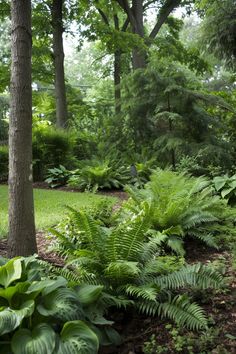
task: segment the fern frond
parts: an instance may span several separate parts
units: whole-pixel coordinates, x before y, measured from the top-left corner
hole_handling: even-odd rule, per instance
[[[155,301],[157,296],[160,291],[160,289],[158,286],[149,284],[146,284],[144,285],[137,286],[133,285],[126,285],[125,287],[125,291],[127,295],[138,298],[142,298],[144,300],[148,300]]]
[[[160,276],[155,279],[155,283],[163,288],[168,289],[177,289],[181,287],[188,286],[195,286],[199,287],[203,289],[210,288],[219,288],[220,284],[222,284],[222,277],[219,273],[204,265],[199,263],[200,264],[195,264],[190,266],[186,266],[179,270],[165,276]]]
[[[137,306],[140,312],[145,314],[149,316],[155,316],[166,317],[171,319],[179,325],[184,326],[192,330],[199,330],[207,328],[207,322],[205,314],[203,310],[195,303],[190,303],[189,299],[185,296],[177,296],[171,300],[171,299],[167,302],[147,301],[138,303]]]

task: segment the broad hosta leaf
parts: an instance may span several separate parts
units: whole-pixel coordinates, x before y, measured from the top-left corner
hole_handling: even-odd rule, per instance
[[[224,187],[227,182],[228,178],[229,177],[223,176],[224,177],[218,176],[220,177],[215,177],[213,180],[216,190],[218,191]]]
[[[21,278],[22,270],[21,259],[12,259],[6,264],[0,267],[0,285],[4,286],[6,288],[14,281]]]
[[[13,336],[11,346],[12,346],[12,350],[14,354],[52,354],[55,347],[56,335],[53,329],[47,324],[41,323],[34,328],[32,332],[27,329],[21,329],[16,332]]]
[[[84,285],[80,286],[77,293],[78,293],[78,297],[80,302],[85,305],[88,305],[96,301],[100,296],[102,292],[103,288],[103,286],[89,285]]]
[[[24,318],[27,317],[31,316],[34,310],[34,302],[33,300],[29,300],[24,303],[23,304],[19,310],[15,310],[10,308],[5,308],[4,310],[0,311],[0,335],[11,332],[19,326]]]
[[[77,295],[73,290],[65,288],[59,288],[53,292],[43,297],[42,303],[37,306],[38,312],[44,316],[53,316],[59,319],[66,320],[72,320],[78,318],[79,313],[80,311],[82,315],[82,309],[79,307]]]
[[[35,282],[32,283],[27,292],[28,293],[34,292],[37,291],[42,291],[42,294],[43,296],[48,294],[61,287],[65,287],[67,284],[68,283],[66,279],[62,277],[58,277],[57,279],[46,279],[41,281]]]
[[[67,322],[64,326],[61,332],[60,340],[58,348],[53,354],[97,354],[99,347],[99,343],[98,338],[94,332],[82,321],[73,321],[71,322]]]
[[[13,296],[18,293],[23,294],[21,293],[26,293],[27,290],[30,284],[29,282],[20,282],[21,283],[17,283],[15,286],[11,286],[6,288],[0,288],[0,299],[1,297],[9,301],[10,302]]]

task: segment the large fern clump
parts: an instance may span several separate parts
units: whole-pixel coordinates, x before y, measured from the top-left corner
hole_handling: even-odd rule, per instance
[[[143,189],[129,188],[127,189],[130,195],[130,199],[124,206],[121,211],[122,217],[131,217],[139,214],[145,204],[150,205],[148,211],[152,229],[162,233],[166,238],[165,240],[167,245],[178,254],[183,255],[184,251],[183,243],[189,236],[194,237],[204,242],[209,246],[213,247],[217,247],[219,236],[225,233],[226,229],[233,232],[233,221],[235,218],[235,213],[227,207],[227,203],[216,195],[210,185],[210,181],[203,177],[196,178],[183,174],[179,174],[169,170],[157,170],[151,175],[150,180]]]
[[[149,210],[144,210],[133,216],[131,220],[125,220],[117,226],[112,228],[105,228],[97,223],[90,215],[83,211],[74,211],[74,221],[77,226],[77,233],[73,242],[77,247],[68,248],[67,255],[69,264],[74,266],[77,274],[81,282],[96,285],[101,284],[107,293],[115,299],[117,306],[133,306],[143,313],[149,315],[156,315],[169,317],[181,325],[194,329],[206,328],[207,321],[202,309],[196,304],[191,302],[187,296],[179,293],[180,288],[189,288],[197,286],[201,288],[217,287],[221,281],[220,275],[203,265],[186,266],[182,257],[163,256],[161,246],[164,236],[160,233],[147,239],[147,235],[150,225]],[[64,242],[60,231],[54,231],[59,238],[59,242]],[[148,203],[145,208],[150,209]]]
[[[81,190],[91,190],[95,191],[98,189],[119,189],[121,188],[130,181],[131,177],[129,170],[126,166],[122,165],[119,161],[107,159],[100,159],[96,157],[90,160],[80,161],[78,169],[74,171],[68,181],[69,186],[77,188]]]

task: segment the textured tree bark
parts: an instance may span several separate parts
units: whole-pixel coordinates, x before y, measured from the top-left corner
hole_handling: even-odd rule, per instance
[[[114,55],[114,81],[115,101],[115,112],[117,115],[120,114],[121,110],[121,86],[120,88],[121,80],[121,56],[122,54],[120,49],[116,49]],[[120,30],[119,25],[119,19],[117,15],[115,13],[114,18],[114,25],[116,30],[118,31]]]
[[[9,138],[9,234],[8,241],[10,257],[17,256],[26,256],[37,252],[35,232],[33,196],[32,177],[32,100],[31,77],[31,48],[32,44],[31,29],[31,0],[11,0],[12,35],[11,37],[12,55],[11,80],[11,100],[10,115]]]
[[[115,98],[115,113],[118,114],[121,112],[121,90],[120,86],[121,82],[121,54],[120,50],[116,50],[114,56],[114,80]]]
[[[134,20],[133,23],[131,22],[133,34],[134,33],[138,35],[142,38],[144,38],[144,32],[143,11],[143,0],[133,0],[132,3],[132,11]],[[132,57],[133,69],[145,68],[147,64],[146,57],[146,52],[145,50],[140,48],[141,47],[137,47],[133,49],[133,55]]]
[[[52,21],[53,33],[53,48],[54,66],[55,84],[56,106],[56,124],[58,128],[67,128],[68,124],[68,114],[67,109],[66,90],[65,82],[64,63],[63,35],[64,30],[63,25],[63,4],[64,0],[53,0],[51,10]]]

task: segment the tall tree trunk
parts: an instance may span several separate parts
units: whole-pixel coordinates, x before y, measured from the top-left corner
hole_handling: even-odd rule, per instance
[[[175,150],[173,147],[170,151],[171,155],[171,162],[173,170],[176,170],[176,157]],[[169,118],[169,132],[172,133],[173,131],[173,127],[172,120],[173,119]],[[167,94],[168,108],[168,112],[171,112],[170,97],[169,93]]]
[[[121,86],[120,88],[121,80],[121,51],[120,49],[116,49],[114,55],[114,82],[115,102],[115,113],[118,114],[121,112]],[[114,16],[114,22],[115,30],[118,31],[120,30],[119,25],[119,19],[116,13]]]
[[[8,241],[10,257],[21,255],[26,256],[37,252],[35,232],[33,196],[32,177],[32,100],[31,77],[31,48],[32,44],[31,27],[31,0],[11,0],[12,35],[11,39],[12,53],[11,82],[11,100],[10,115],[9,138],[9,236]]]
[[[115,113],[118,114],[121,112],[121,90],[120,86],[121,82],[121,54],[120,50],[116,50],[114,56],[114,81],[115,99]]]
[[[58,128],[66,128],[68,124],[68,117],[66,95],[65,79],[64,68],[64,59],[63,38],[63,34],[64,30],[63,25],[63,4],[64,0],[53,0],[51,11],[53,32],[53,55],[54,59],[55,81],[56,108],[56,124]]]
[[[144,37],[144,32],[143,11],[143,0],[133,0],[132,3],[132,10],[134,22],[133,20],[132,25],[132,29],[133,33],[137,34],[142,40]],[[146,51],[139,47],[137,47],[133,49],[132,63],[133,61],[133,69],[145,68],[147,63],[146,62]]]

